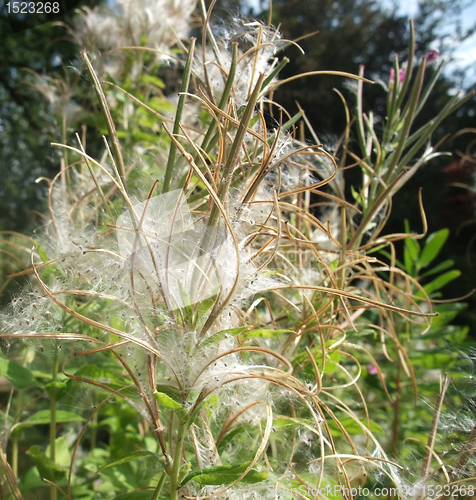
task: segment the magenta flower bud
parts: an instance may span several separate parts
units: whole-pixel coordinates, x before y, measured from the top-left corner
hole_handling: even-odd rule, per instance
[[[405,80],[406,74],[406,65],[405,63],[403,68],[399,70],[398,78],[398,82],[401,83]],[[394,68],[391,68],[389,78],[390,84],[393,85],[394,80],[395,76],[395,72]]]
[[[428,62],[432,62],[436,60],[439,56],[439,51],[435,49],[436,50],[430,50],[427,55],[426,60]]]

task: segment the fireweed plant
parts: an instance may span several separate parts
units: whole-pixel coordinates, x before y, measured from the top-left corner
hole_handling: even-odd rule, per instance
[[[0,324],[5,357],[0,358],[0,371],[14,386],[3,411],[0,457],[2,493],[10,498],[42,498],[48,490],[51,499],[179,499],[322,498],[321,489],[331,488],[337,498],[357,498],[356,488],[387,486],[395,498],[445,497],[470,491],[474,468],[472,456],[476,434],[468,400],[473,387],[451,383],[451,376],[466,380],[462,367],[471,365],[470,357],[444,352],[449,340],[457,348],[468,331],[447,326],[461,304],[439,304],[437,290],[457,275],[450,262],[430,268],[447,236],[445,231],[431,235],[422,248],[416,240],[425,237],[426,225],[421,197],[422,233],[384,234],[393,196],[420,167],[437,154],[429,139],[440,123],[469,97],[453,96],[433,120],[415,131],[411,126],[428,97],[442,67],[428,71],[426,57],[416,62],[413,30],[404,71],[397,60],[388,85],[387,116],[380,121],[362,109],[362,94],[369,81],[361,75],[340,74],[355,83],[356,106],[353,113],[341,95],[348,122],[333,155],[323,149],[303,110],[291,117],[272,100],[273,90],[289,81],[277,78],[286,61],[278,56],[287,43],[274,28],[255,22],[235,22],[232,27],[213,27],[202,4],[202,39],[179,40],[167,56],[182,76],[179,99],[163,95],[160,77],[135,71],[131,74],[99,77],[88,51],[82,51],[85,72],[94,89],[104,135],[104,153],[97,159],[88,154],[84,133],[74,144],[54,144],[64,152],[61,172],[49,181],[49,218],[37,235],[7,241],[7,252],[24,251],[29,257],[29,266],[15,275],[29,275],[30,287],[13,299]],[[141,45],[122,50],[132,62],[136,56],[160,75],[165,49]],[[346,199],[345,170],[360,169],[362,182],[351,187],[352,199]],[[394,242],[405,239],[405,262],[397,260]],[[449,417],[452,403],[465,421],[457,424]],[[431,366],[427,358],[445,354],[444,360]],[[411,419],[419,419],[418,431],[409,432]],[[444,401],[451,388],[456,395],[449,404]],[[304,140],[304,131],[314,138],[313,146]],[[48,430],[49,441],[34,429]],[[52,372],[45,372],[45,358],[50,362]],[[326,75],[323,70],[299,76]],[[426,400],[417,399],[421,385]],[[90,410],[79,411],[86,400]]]

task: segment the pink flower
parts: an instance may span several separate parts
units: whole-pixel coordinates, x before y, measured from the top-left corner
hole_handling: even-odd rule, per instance
[[[366,368],[367,372],[372,375],[377,375],[378,373],[378,372],[377,368],[373,365],[370,364],[366,366]]]
[[[426,58],[427,63],[435,61],[439,56],[439,51],[435,49],[436,50],[430,50],[427,55]]]
[[[401,83],[403,82],[406,76],[406,64],[404,64],[403,68],[399,70],[398,78],[398,82]],[[390,73],[390,79],[389,77],[390,84],[393,84],[395,77],[395,72],[394,68],[391,68]]]

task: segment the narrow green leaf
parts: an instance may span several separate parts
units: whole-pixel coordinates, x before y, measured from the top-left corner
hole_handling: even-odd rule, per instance
[[[282,61],[280,63],[274,70],[264,81],[262,87],[263,89],[267,87],[278,74],[284,66],[288,63],[289,63],[289,59],[285,56]]]
[[[436,278],[431,282],[427,284],[423,287],[426,293],[429,295],[438,290],[461,275],[461,272],[458,270],[451,270],[441,275]],[[417,295],[421,295],[420,291]]]
[[[441,272],[446,270],[454,266],[455,262],[451,259],[449,259],[442,262],[424,273],[420,275],[421,278],[441,273]]]
[[[443,304],[438,305],[434,310],[439,313],[439,316],[433,318],[432,323],[432,328],[441,326],[445,325],[449,323],[462,311],[467,308],[468,304],[460,302],[455,303]]]
[[[42,261],[42,262],[46,262],[49,260],[48,256],[46,252],[38,243],[34,242],[34,244]]]
[[[98,473],[110,467],[123,464],[146,456],[150,456],[155,457],[160,462],[160,458],[156,454],[145,449],[135,451],[109,463],[99,467],[97,470]],[[149,495],[150,497],[150,492]]]
[[[419,263],[421,267],[425,267],[433,261],[437,256],[441,250],[447,239],[449,235],[449,229],[443,229],[431,234],[428,238],[419,258]]]
[[[203,321],[205,316],[215,303],[217,299],[217,293],[203,300],[198,303],[198,307],[195,312],[194,325],[196,326],[199,321]]]
[[[102,113],[104,119],[106,124],[109,137],[112,142],[112,148],[116,164],[118,165],[121,179],[125,187],[126,185],[126,173],[120,145],[117,135],[115,127],[105,95],[100,82],[85,50],[81,53],[91,79],[93,83]]]
[[[232,59],[229,72],[223,93],[218,106],[223,111],[228,102],[229,95],[231,91],[235,77],[236,67],[238,56],[238,51],[237,46],[239,45],[235,42],[232,49]],[[211,120],[211,121],[206,134],[202,143],[201,149],[208,153],[211,148],[215,143],[213,135],[214,135],[216,127],[216,120]],[[195,159],[197,162],[198,156]]]
[[[247,462],[237,466],[229,465],[212,467],[193,471],[186,476],[180,485],[181,488],[183,486],[192,479],[200,484],[207,485],[225,485],[230,484],[237,480],[252,462]],[[257,472],[252,470],[243,478],[242,482],[252,484],[263,481],[267,478],[267,471],[263,472]]]
[[[246,441],[249,439],[251,434],[249,434],[250,426],[241,425],[234,428],[226,434],[220,441],[217,448],[220,454],[224,451],[228,443],[232,442],[236,442],[240,440],[240,439]],[[273,427],[275,423],[273,418]]]
[[[223,170],[222,177],[218,191],[218,199],[223,200],[231,182],[233,170],[243,144],[244,139],[254,112],[254,110],[265,76],[264,74],[260,74],[253,91],[249,97],[247,105],[239,124],[234,139],[227,156]],[[208,226],[215,226],[219,212],[218,204],[214,203],[209,218]],[[246,203],[245,198],[242,202]]]
[[[415,275],[414,274],[414,262],[412,258],[411,259],[411,255],[410,251],[407,246],[404,246],[404,268],[407,273],[411,276]]]
[[[34,387],[39,387],[40,385],[31,372],[26,368],[16,363],[4,358],[0,358],[0,375],[4,376],[14,387],[18,389],[22,389]]]
[[[420,247],[419,243],[415,240],[411,238],[406,238],[405,241],[405,248],[407,248],[411,259],[412,259],[413,262],[419,261],[418,260],[420,253]]]
[[[196,39],[191,37],[188,54],[184,70],[181,89],[174,121],[173,134],[175,136],[180,132],[180,124],[185,103],[186,95],[188,88],[192,71],[192,65]],[[163,187],[163,193],[169,192],[172,178],[173,168],[174,170],[177,147],[172,141],[170,147]]]

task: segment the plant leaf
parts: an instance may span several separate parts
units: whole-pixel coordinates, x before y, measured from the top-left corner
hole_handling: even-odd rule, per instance
[[[429,295],[438,290],[461,275],[461,272],[458,270],[451,270],[439,276],[429,283],[423,287],[426,293]],[[422,296],[421,292],[418,292],[417,295]]]
[[[26,368],[16,363],[4,358],[0,357],[0,375],[4,376],[15,388],[19,389],[23,389],[33,387],[40,387],[40,385],[31,372]]]
[[[349,435],[359,435],[364,434],[361,425],[354,419],[350,417],[344,417],[339,419],[339,421]],[[361,423],[373,433],[379,433],[384,434],[382,427],[372,420],[368,421],[362,418]],[[342,431],[335,421],[331,420],[328,424],[330,430],[333,435],[337,437],[342,435]]]
[[[45,385],[45,389],[52,400],[58,401],[64,397],[72,386],[72,381],[73,380],[69,379],[65,381],[50,382]]]
[[[145,83],[150,83],[162,89],[166,87],[162,79],[152,75],[144,75],[143,74],[142,79]]]
[[[20,425],[36,425],[49,424],[51,421],[51,410],[40,410],[29,417],[25,420],[20,423]],[[61,410],[56,410],[56,422],[60,423],[69,422],[79,422],[84,420],[84,418],[77,414],[69,411]]]
[[[47,254],[43,248],[36,242],[34,240],[34,245],[36,248],[41,259],[43,263],[48,261],[49,259],[49,258]]]
[[[43,453],[38,445],[33,445],[26,453],[36,459],[36,465],[41,476],[41,477],[53,482],[58,482],[64,477],[66,473],[66,469],[61,467],[55,463],[48,457]]]
[[[175,401],[180,404],[182,400],[182,396],[180,391],[176,388],[174,386],[162,384],[158,384],[156,385],[156,389],[159,393],[163,393],[165,394]]]
[[[257,329],[247,332],[243,333],[241,336],[244,338],[259,338],[257,337],[268,338],[278,336],[284,333],[294,333],[294,331],[289,329],[282,329],[278,330],[268,329]]]
[[[122,464],[147,456],[151,456],[155,457],[159,462],[160,458],[154,453],[150,451],[145,449],[141,449],[133,452],[122,457],[109,463],[99,467],[97,470],[98,473],[102,471],[107,468]]]
[[[185,408],[165,393],[154,391],[153,396],[161,405],[172,410],[181,412],[185,416],[188,414]]]
[[[439,313],[439,316],[433,318],[432,323],[432,329],[436,327],[442,326],[447,324],[453,320],[460,312],[467,308],[468,304],[460,302],[455,303],[443,304],[438,305],[434,310]]]
[[[192,479],[200,484],[207,485],[216,485],[231,484],[239,478],[252,462],[247,462],[237,466],[231,465],[219,466],[196,470],[191,472],[185,477],[179,487],[181,487]],[[252,484],[266,480],[268,472],[258,472],[251,470],[241,481],[245,483]]]
[[[425,277],[440,273],[454,266],[455,262],[451,259],[449,259],[444,261],[420,275],[420,277]]]
[[[114,500],[150,500],[151,496],[153,492],[149,489],[145,490],[142,490],[121,494],[118,496],[114,497]]]
[[[244,327],[240,327],[232,329],[223,330],[212,335],[203,341],[198,347],[198,349],[203,349],[213,344],[221,341],[228,337],[236,336],[236,335],[240,334],[249,327],[245,325]]]
[[[111,388],[115,389],[124,387],[125,383],[123,377],[121,377],[120,373],[112,371],[106,367],[92,364],[85,364],[78,369],[74,376],[89,378],[96,381],[101,383]]]
[[[405,241],[405,246],[408,250],[410,255],[410,257],[414,262],[418,260],[420,253],[420,247],[419,243],[415,240],[411,238],[406,238]]]
[[[428,238],[419,258],[419,263],[422,268],[430,264],[437,256],[441,250],[447,239],[449,235],[449,229],[443,229],[431,234]]]

